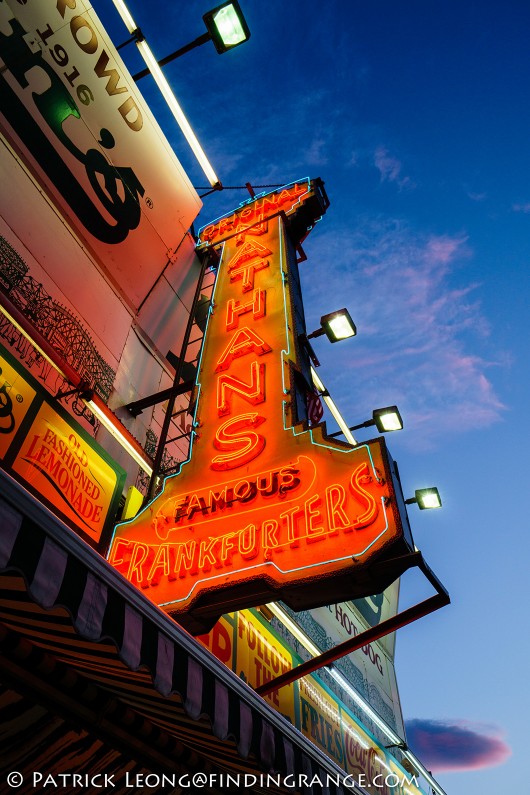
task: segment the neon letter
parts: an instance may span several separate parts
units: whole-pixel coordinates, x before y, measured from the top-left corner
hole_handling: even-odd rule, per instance
[[[322,515],[318,508],[321,505],[322,501],[319,495],[317,494],[305,501],[304,505],[305,509],[306,533],[309,541],[319,540],[324,537],[326,530],[322,524],[317,524],[318,520],[322,520]]]
[[[280,546],[280,542],[277,535],[278,527],[278,523],[274,518],[269,520],[265,520],[262,524],[262,543],[265,550],[265,558],[270,557],[270,549]]]
[[[264,317],[266,313],[265,305],[266,299],[266,291],[257,288],[253,293],[253,300],[244,304],[231,298],[227,304],[226,327],[227,331],[234,329],[238,326],[239,316],[252,311],[254,320]]]
[[[257,556],[258,552],[256,529],[256,525],[250,523],[248,526],[239,532],[239,546],[238,551],[245,560],[250,560]]]
[[[262,453],[266,443],[264,436],[248,429],[259,427],[266,419],[256,414],[243,414],[229,420],[222,424],[217,430],[213,445],[219,450],[224,451],[225,455],[217,456],[212,459],[211,468],[215,471],[232,469],[245,465]]]
[[[242,280],[242,289],[244,293],[254,289],[254,274],[259,271],[269,266],[269,262],[267,259],[266,261],[250,263],[239,268],[230,271],[230,278],[231,282],[235,281],[241,278]]]
[[[224,416],[231,413],[231,406],[227,395],[228,389],[236,393],[252,405],[256,405],[265,401],[265,365],[254,361],[251,365],[251,383],[247,384],[234,376],[226,375],[219,376],[217,384],[217,410],[219,416]]]
[[[231,271],[236,268],[240,268],[243,263],[247,263],[251,260],[258,259],[263,259],[273,254],[270,250],[260,243],[256,241],[248,241],[238,250],[228,263],[227,269]],[[268,262],[261,266],[262,268],[268,266]]]
[[[214,372],[219,372],[229,368],[233,360],[249,353],[254,352],[259,356],[272,351],[272,348],[257,334],[247,327],[243,328],[235,332],[228,345],[221,356]]]
[[[338,484],[334,484],[326,488],[326,497],[328,517],[329,524],[332,531],[336,532],[340,529],[351,529],[350,521],[344,509],[346,494],[342,485]]]
[[[365,512],[357,516],[353,523],[356,528],[360,528],[368,525],[372,523],[378,515],[379,507],[376,499],[371,492],[364,488],[361,484],[371,483],[374,479],[370,476],[367,462],[356,467],[351,477],[350,486],[355,496],[367,503]]]

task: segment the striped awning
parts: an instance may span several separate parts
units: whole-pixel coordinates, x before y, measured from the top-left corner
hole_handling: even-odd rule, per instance
[[[307,739],[197,641],[132,586],[119,573],[4,472],[0,470],[0,682],[0,707],[9,718],[1,727],[0,781],[10,769],[24,772],[26,782],[18,792],[34,792],[33,782],[26,777],[31,770],[114,773],[113,792],[135,792],[124,784],[125,777],[152,771],[162,774],[202,771],[218,776],[224,772],[257,775],[254,792],[271,792],[270,786],[260,787],[260,773],[337,779],[343,773]],[[345,790],[330,782],[328,795],[338,795]],[[299,791],[316,795],[322,788],[303,786]],[[175,791],[161,784],[159,789],[149,787],[152,792]]]

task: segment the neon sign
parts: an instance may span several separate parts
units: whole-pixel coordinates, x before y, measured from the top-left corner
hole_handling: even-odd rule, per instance
[[[354,448],[325,437],[325,425],[311,429],[296,416],[294,372],[299,370],[301,360],[290,276],[295,250],[287,234],[287,219],[277,211],[280,205],[292,212],[312,193],[307,184],[296,183],[267,199],[272,219],[251,205],[203,230],[209,242],[227,234],[198,378],[199,392],[193,453],[178,475],[166,480],[162,493],[135,519],[116,528],[108,559],[123,575],[187,626],[196,628],[228,610],[280,598],[298,609],[330,602],[334,584],[339,580],[342,599],[359,594],[351,587],[357,572],[403,535],[395,502],[389,461],[382,438]],[[328,583],[322,591],[315,587],[316,579]],[[242,224],[251,218],[257,226]]]

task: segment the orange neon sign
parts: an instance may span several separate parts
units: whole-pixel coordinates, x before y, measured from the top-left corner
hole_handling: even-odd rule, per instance
[[[213,615],[280,597],[295,607],[329,603],[329,590],[319,595],[313,581],[341,576],[344,588],[362,567],[402,536],[384,441],[380,439],[354,448],[325,438],[324,427],[309,429],[295,417],[293,371],[299,368],[300,354],[289,272],[295,250],[288,238],[284,217],[264,218],[251,204],[247,216],[259,220],[257,236],[253,226],[242,231],[235,219],[206,228],[211,241],[220,230],[238,232],[226,239],[198,379],[197,430],[191,458],[178,475],[166,480],[162,493],[135,519],[116,528],[109,556],[110,562],[149,597],[189,626],[195,626],[189,615]],[[295,184],[291,198],[296,204],[303,200]],[[283,192],[268,204],[277,208]]]

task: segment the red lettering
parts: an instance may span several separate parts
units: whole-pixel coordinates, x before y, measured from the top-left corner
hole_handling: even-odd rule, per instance
[[[259,289],[254,290],[252,301],[242,304],[234,299],[230,299],[227,303],[226,324],[226,330],[228,331],[237,327],[241,315],[251,312],[254,320],[264,317],[266,313],[266,291]]]
[[[266,419],[256,414],[244,414],[229,420],[222,424],[218,429],[213,443],[216,449],[223,451],[223,455],[215,456],[210,465],[211,469],[218,471],[230,470],[247,464],[261,453],[265,447],[266,441],[264,436],[252,430],[259,427]]]
[[[255,353],[259,356],[271,352],[272,348],[258,335],[247,326],[235,332],[220,358],[215,369],[215,373],[228,369],[234,359],[247,355],[250,353]]]
[[[353,523],[356,528],[364,527],[372,523],[377,517],[379,510],[378,502],[372,493],[362,486],[371,483],[375,480],[369,473],[369,468],[367,463],[363,463],[356,468],[352,474],[350,484],[353,494],[366,504],[366,510],[361,514],[357,516]]]
[[[237,268],[239,269],[243,263],[247,263],[252,260],[259,259],[264,259],[272,254],[271,250],[267,248],[259,242],[253,240],[244,243],[230,260],[227,265],[228,270],[232,271]],[[265,267],[268,263],[261,267]]]
[[[219,416],[224,416],[231,413],[231,404],[228,396],[228,392],[234,393],[248,402],[252,405],[257,405],[265,401],[265,364],[260,364],[255,360],[251,365],[251,380],[249,385],[238,378],[225,374],[219,376],[217,383],[217,410]]]

